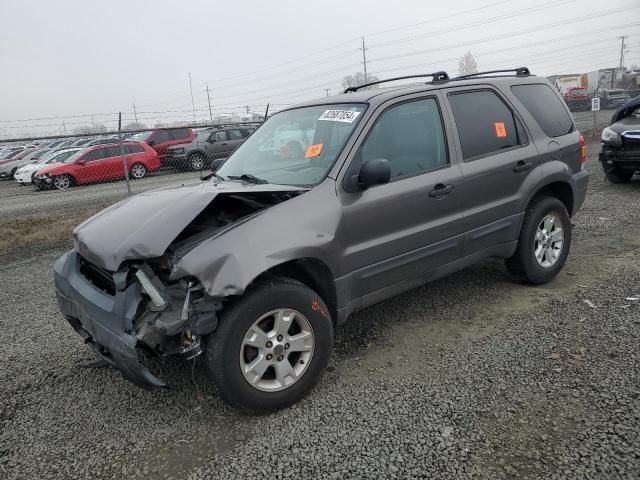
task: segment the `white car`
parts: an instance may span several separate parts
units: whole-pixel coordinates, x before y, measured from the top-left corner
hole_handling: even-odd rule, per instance
[[[83,148],[66,148],[66,149],[50,151],[35,161],[27,164],[17,169],[14,175],[15,181],[22,185],[33,183],[33,179],[37,171],[45,166],[53,163],[62,162]]]

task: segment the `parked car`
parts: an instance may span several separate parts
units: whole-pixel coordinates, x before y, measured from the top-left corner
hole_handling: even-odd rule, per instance
[[[24,148],[20,146],[7,146],[0,148],[0,160],[10,159],[12,155],[14,156],[18,154],[20,151],[24,150]]]
[[[12,178],[14,174],[18,167],[22,165],[22,160],[28,157],[31,153],[37,150],[33,148],[29,148],[15,152],[9,155],[9,158],[0,161],[0,179],[5,178]]]
[[[92,138],[83,137],[76,140],[71,144],[71,147],[78,147],[89,146],[88,144],[94,140],[96,139]]]
[[[576,87],[567,89],[564,94],[564,99],[566,103],[571,111],[586,111],[591,109],[591,96],[587,92],[586,88]]]
[[[432,82],[366,90],[353,87],[344,94],[308,102],[274,114],[234,152],[210,180],[147,192],[112,206],[75,228],[75,247],[55,262],[54,277],[61,312],[87,345],[136,384],[150,388],[165,384],[144,366],[144,354],[192,357],[204,352],[206,365],[224,401],[247,411],[270,411],[296,402],[314,386],[330,359],[335,326],[347,320],[353,312],[489,257],[507,258],[507,268],[518,278],[535,285],[551,281],[565,265],[571,242],[571,220],[583,203],[587,191],[586,149],[567,107],[546,79],[530,75],[525,67],[496,76],[481,74],[451,79],[443,72],[431,74]],[[273,139],[288,125],[297,125],[301,133],[314,132],[304,153],[281,158],[261,149],[266,139]]]
[[[600,96],[602,109],[613,109],[617,108],[621,106],[631,99],[624,89],[606,89],[601,91]]]
[[[227,157],[249,137],[256,127],[224,127],[209,129],[198,132],[192,142],[175,146],[168,147],[165,154],[164,165],[170,165],[183,170],[192,170],[196,171],[204,168],[208,169],[212,160]]]
[[[77,185],[125,178],[125,171],[122,160],[120,145],[112,144],[87,148],[71,156],[61,164],[48,165],[37,171],[34,177],[34,183],[37,188],[54,188],[62,190]],[[158,169],[160,165],[156,152],[147,145],[140,142],[126,142],[124,146],[130,177],[134,179],[143,178],[148,172],[152,172]]]
[[[131,141],[145,142],[157,152],[162,165],[165,166],[165,158],[167,154],[167,148],[177,145],[188,144],[194,141],[195,135],[193,129],[189,128],[175,127],[177,128],[163,128],[155,130],[137,133],[128,138]]]
[[[91,140],[83,145],[85,147],[95,146],[100,145],[115,144],[119,143],[119,139],[116,137],[103,137],[101,138],[91,139]]]
[[[14,175],[14,180],[20,184],[25,185],[33,182],[36,172],[45,166],[55,163],[62,163],[71,156],[82,149],[80,148],[67,148],[69,149],[55,150],[46,150],[43,155],[36,160],[22,166],[17,169]]]
[[[635,97],[619,108],[614,114],[610,125],[603,129],[601,136],[601,150],[599,158],[607,178],[612,183],[628,183],[635,173],[640,171],[640,97]]]

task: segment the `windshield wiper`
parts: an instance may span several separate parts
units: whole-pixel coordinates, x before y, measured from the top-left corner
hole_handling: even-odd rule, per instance
[[[241,180],[247,183],[258,184],[266,184],[270,183],[267,180],[259,178],[251,174],[247,173],[244,173],[240,175],[229,175],[226,179],[233,180]]]

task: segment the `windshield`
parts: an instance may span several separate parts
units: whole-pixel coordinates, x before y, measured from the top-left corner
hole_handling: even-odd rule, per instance
[[[84,149],[76,149],[70,150],[59,151],[49,158],[46,159],[46,163],[73,163],[76,159],[80,157]]]
[[[309,186],[317,184],[325,177],[353,131],[367,106],[363,104],[341,104],[306,107],[279,113],[270,118],[238,148],[216,173],[222,177],[228,178],[252,176],[273,184]]]
[[[153,132],[154,131],[149,131],[145,132],[140,132],[132,135],[127,139],[128,141],[145,142]]]

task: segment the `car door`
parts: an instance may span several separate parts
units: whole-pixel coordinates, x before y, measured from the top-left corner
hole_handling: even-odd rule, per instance
[[[102,161],[104,179],[124,178],[124,168],[122,154],[119,144],[118,146],[111,146],[106,149],[105,157]]]
[[[150,137],[147,141],[148,145],[152,147],[157,152],[160,159],[162,160],[166,155],[166,150],[170,141],[169,134],[167,130],[156,130]]]
[[[240,129],[228,129],[227,132],[227,156],[232,153],[244,142],[245,136]]]
[[[522,216],[523,197],[528,196],[542,179],[538,150],[529,137],[522,121],[513,108],[495,88],[481,86],[446,90],[447,102],[455,128],[454,138],[460,155],[463,179],[465,223],[468,229],[465,240],[465,255],[479,252],[517,239]]]
[[[462,195],[459,188],[462,176],[446,131],[440,95],[435,93],[428,96],[414,97],[388,103],[380,107],[363,131],[368,132],[355,153],[345,178],[356,175],[363,163],[378,158],[387,158],[391,167],[391,182],[355,192],[341,190],[339,194],[343,210],[343,216],[337,235],[344,246],[344,270],[351,273],[352,297],[357,298],[412,278],[452,261],[461,255],[463,240]]]
[[[103,173],[104,165],[102,162],[106,157],[108,147],[98,147],[88,153],[78,160],[77,165],[78,167],[75,173],[77,181],[81,183],[97,181],[103,178]]]
[[[227,134],[225,130],[220,130],[212,132],[207,142],[207,154],[210,159],[222,158],[227,156]]]

